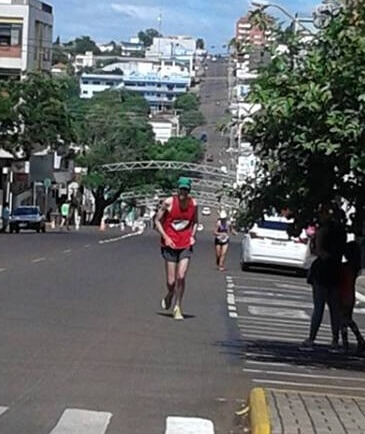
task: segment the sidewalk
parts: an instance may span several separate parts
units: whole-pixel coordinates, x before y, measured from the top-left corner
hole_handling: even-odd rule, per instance
[[[365,430],[365,399],[360,398],[296,391],[288,391],[256,388],[251,391],[250,398],[250,410],[251,434],[323,434],[327,433],[338,434],[363,434]]]

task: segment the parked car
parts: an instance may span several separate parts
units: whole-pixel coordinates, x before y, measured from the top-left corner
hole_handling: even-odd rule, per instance
[[[210,154],[210,155],[207,156],[206,161],[209,162],[213,162],[214,160],[214,156]]]
[[[203,207],[202,210],[202,215],[207,216],[211,215],[211,211],[210,207]]]
[[[38,232],[46,232],[46,219],[37,206],[22,206],[15,209],[10,218],[9,225],[9,229],[10,233],[16,232],[18,233],[22,230],[34,230]]]
[[[288,267],[303,271],[309,269],[311,262],[311,256],[308,236],[304,230],[296,237],[289,235],[289,227],[294,222],[283,217],[270,217],[266,216],[263,220],[256,222],[252,228],[246,232],[243,238],[241,247],[241,267],[243,271],[248,269],[251,265],[274,265]]]
[[[208,139],[207,134],[208,133],[202,133],[200,137],[200,141],[201,141],[205,143],[206,143]]]

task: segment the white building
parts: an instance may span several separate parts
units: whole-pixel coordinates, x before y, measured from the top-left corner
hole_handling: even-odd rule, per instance
[[[180,124],[179,117],[171,114],[162,114],[160,115],[152,115],[149,122],[153,129],[155,136],[156,141],[158,141],[162,143],[166,143],[170,138],[175,137],[180,137]]]
[[[189,65],[185,62],[178,61],[175,59],[168,60],[148,58],[150,59],[140,58],[125,58],[115,63],[108,65],[103,68],[103,71],[108,72],[112,72],[118,70],[123,71],[123,74],[127,75],[132,73],[143,74],[148,74],[155,73],[164,76],[174,74],[189,77],[190,74],[189,69]]]
[[[243,143],[240,149],[240,153],[242,154],[238,157],[238,161],[236,173],[236,184],[240,187],[247,181],[255,177],[255,171],[257,163],[257,158],[254,154],[252,148],[249,143]]]
[[[124,75],[100,74],[82,74],[80,81],[80,97],[84,99],[89,99],[93,97],[95,93],[97,93],[113,88],[117,88],[119,89],[124,87]]]
[[[28,72],[37,71],[51,71],[51,66],[52,43],[53,33],[53,10],[51,6],[41,1],[35,0],[0,0],[0,76],[20,76]]]
[[[96,67],[96,58],[92,51],[88,51],[84,53],[86,54],[79,54],[75,56],[75,60],[73,64],[75,72],[79,72],[86,68],[92,68]]]

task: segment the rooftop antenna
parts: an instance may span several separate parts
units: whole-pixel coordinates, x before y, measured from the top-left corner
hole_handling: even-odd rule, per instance
[[[161,43],[160,38],[162,34],[162,10],[160,10],[160,13],[158,17],[158,30],[159,34],[158,45],[158,56],[162,55],[161,54]]]

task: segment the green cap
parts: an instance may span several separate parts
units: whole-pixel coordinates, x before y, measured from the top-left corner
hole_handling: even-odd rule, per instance
[[[184,177],[180,177],[178,181],[178,188],[181,189],[186,189],[190,191],[191,189],[192,182],[191,179]]]

